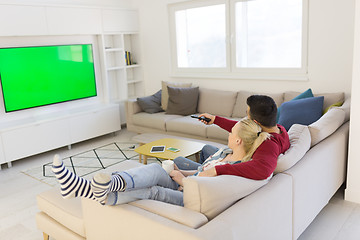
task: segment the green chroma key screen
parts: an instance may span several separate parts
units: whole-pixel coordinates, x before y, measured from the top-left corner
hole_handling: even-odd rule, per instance
[[[47,46],[30,47],[0,48],[0,77],[5,109],[6,112],[9,112],[73,100],[97,96],[93,56],[91,44],[79,44],[75,45]]]

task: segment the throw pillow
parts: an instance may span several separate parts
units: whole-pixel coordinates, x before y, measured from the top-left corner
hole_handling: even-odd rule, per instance
[[[345,119],[345,115],[346,115],[344,110],[338,107],[334,107],[336,108],[332,108],[320,118],[320,119],[313,123],[309,125],[309,128],[311,136],[311,147],[315,145],[330,135],[334,132],[344,123]]]
[[[349,98],[347,98],[344,102],[341,107],[338,108],[342,109],[345,113],[345,118],[344,122],[346,122],[350,120],[350,113],[351,99]]]
[[[185,88],[171,87],[167,86],[169,97],[168,104],[166,112],[167,114],[188,115],[193,114],[197,112],[197,107],[199,95],[199,87],[189,88]]]
[[[163,111],[163,110],[161,107],[161,90],[150,96],[145,97],[137,98],[137,101],[139,105],[142,110],[148,113],[155,113]]]
[[[282,104],[281,108],[281,112],[279,120],[279,124],[285,127],[286,130],[288,131],[293,124],[299,124],[308,125],[318,120],[322,116],[322,112],[324,97],[317,97],[307,98],[289,101]]]
[[[278,173],[283,172],[295,165],[305,154],[310,148],[311,141],[311,137],[310,132],[308,126],[297,124],[291,126],[288,132],[290,141],[290,147],[284,154],[280,154],[278,158],[277,166],[274,173]]]
[[[323,111],[324,113],[325,109],[332,105],[332,104],[343,101],[345,100],[345,96],[344,92],[339,92],[335,93],[324,93],[314,94],[315,97],[322,96],[324,96],[324,102]]]
[[[338,102],[337,102],[333,104],[326,108],[325,109],[323,112],[323,114],[327,113],[331,108],[336,107],[341,107],[344,102],[345,101],[340,101]]]
[[[315,97],[314,96],[311,89],[309,87],[309,89],[302,93],[298,95],[289,101],[295,100],[307,98],[311,97]],[[281,109],[281,105],[279,108],[278,106],[277,113],[277,122],[279,122],[280,115]]]
[[[166,111],[167,109],[169,94],[168,96],[168,91],[167,86],[174,87],[191,87],[192,83],[182,83],[170,82],[162,81],[162,88],[161,105],[162,109]]]
[[[220,213],[240,199],[245,197],[258,189],[267,183],[271,179],[272,175],[268,178],[264,180],[254,180],[232,175],[220,175],[222,176],[210,177],[188,177],[183,180],[184,186],[183,198],[185,207],[194,211],[202,213],[210,220],[217,216]]]

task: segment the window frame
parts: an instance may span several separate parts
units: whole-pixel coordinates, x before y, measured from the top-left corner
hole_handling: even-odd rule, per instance
[[[236,2],[249,1],[247,0],[197,0],[195,1],[190,1],[177,3],[168,5],[168,9],[170,41],[171,73],[171,77],[214,78],[245,79],[250,80],[254,79],[265,80],[299,80],[301,81],[308,80],[308,4],[309,6],[308,0],[302,0],[302,50],[301,68],[244,68],[236,67],[236,63],[235,14],[235,6]],[[177,56],[175,12],[181,10],[193,8],[211,6],[221,4],[225,4],[226,44],[226,68],[178,68]]]
[[[169,5],[169,20],[170,30],[171,62],[172,72],[174,76],[192,76],[192,74],[200,74],[205,72],[210,73],[219,73],[230,72],[230,44],[228,44],[228,38],[230,29],[229,26],[229,19],[228,17],[229,7],[226,3],[226,0],[209,0],[205,1],[192,1],[188,2]],[[221,4],[225,4],[225,25],[226,23],[225,30],[225,36],[226,46],[225,50],[226,58],[226,67],[222,68],[184,68],[178,67],[177,44],[176,32],[175,13],[177,11],[193,8],[203,7],[217,5]]]

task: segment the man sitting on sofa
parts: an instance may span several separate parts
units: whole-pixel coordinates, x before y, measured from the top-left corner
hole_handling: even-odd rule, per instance
[[[284,127],[276,123],[277,111],[277,107],[275,102],[271,97],[263,95],[253,95],[247,98],[247,116],[262,127],[262,131],[265,131],[271,134],[271,138],[263,142],[254,153],[251,161],[231,165],[229,164],[217,166],[210,171],[206,171],[207,176],[226,175],[235,175],[256,180],[262,180],[267,178],[272,174],[276,167],[277,163],[277,159],[279,155],[289,149],[290,145],[289,137]],[[182,170],[196,170],[201,164],[204,161],[218,150],[216,147],[209,145],[205,145],[201,151],[200,164],[183,157],[179,157],[173,160],[177,167]],[[201,120],[206,125],[215,124],[228,131],[231,132],[232,127],[238,122],[236,121],[213,115],[207,113],[203,113],[199,117],[203,116],[212,119],[208,122]]]

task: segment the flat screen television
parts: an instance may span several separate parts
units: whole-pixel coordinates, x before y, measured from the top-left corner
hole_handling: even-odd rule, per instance
[[[73,45],[41,46],[0,48],[0,79],[5,110],[7,112],[15,111],[64,102],[97,96],[92,44],[75,44]]]

